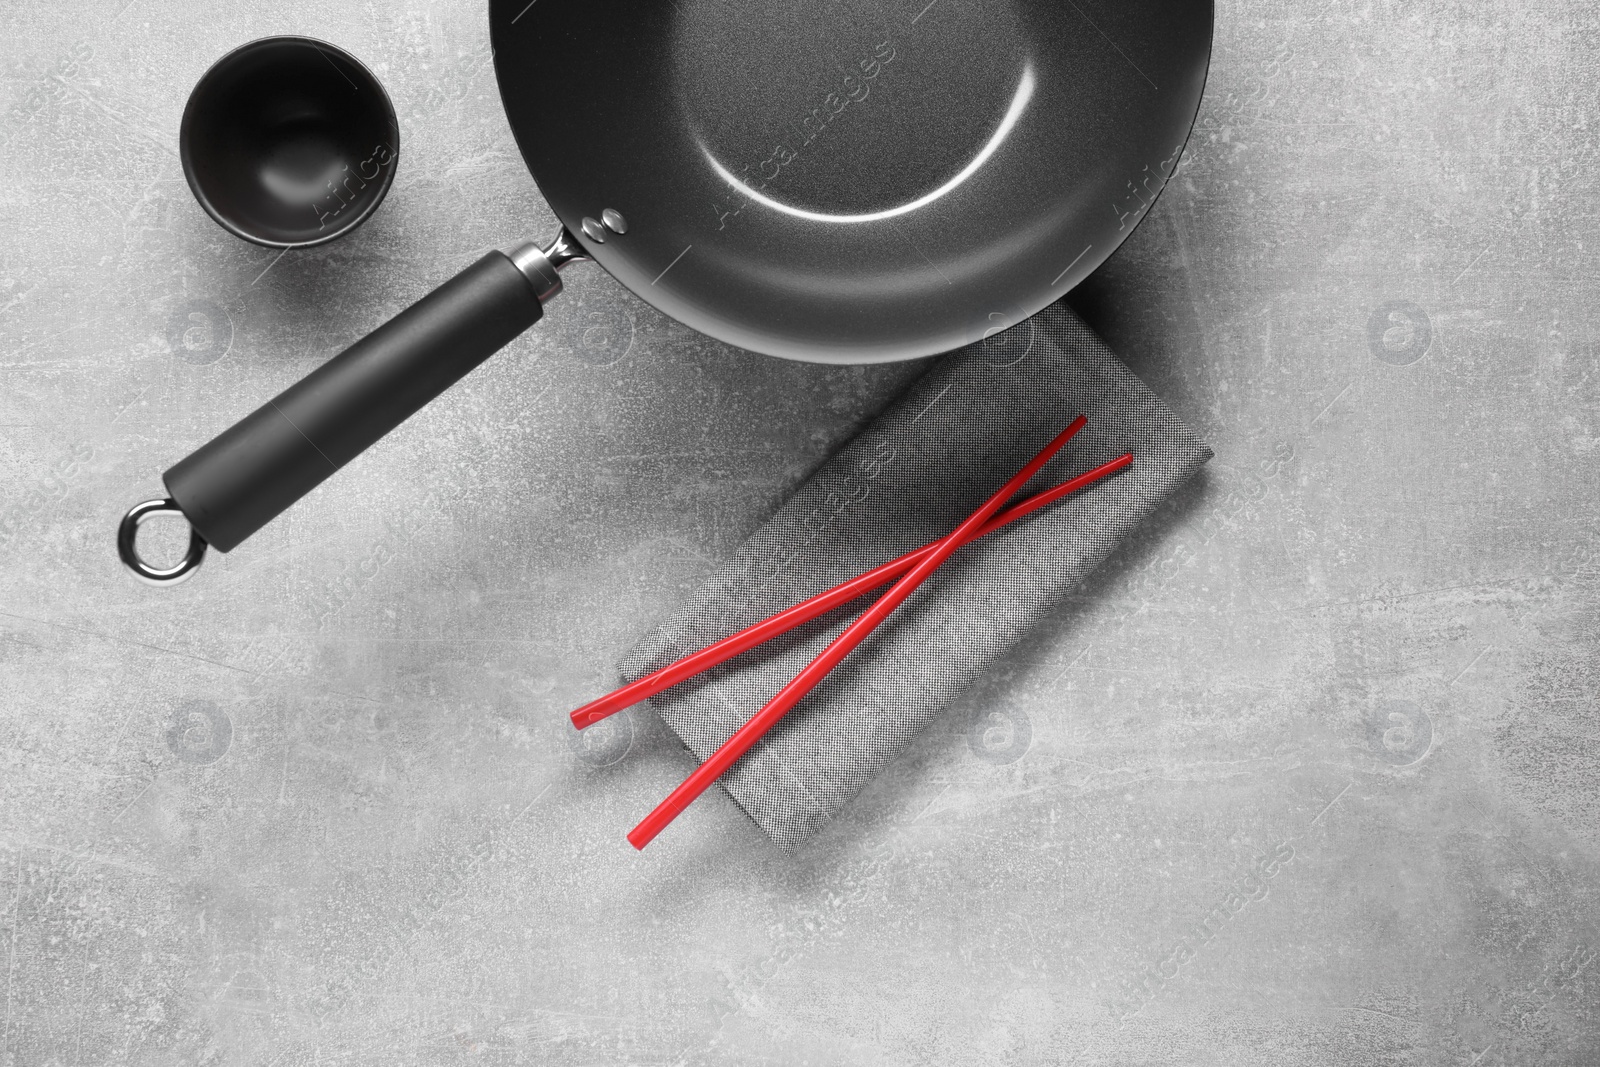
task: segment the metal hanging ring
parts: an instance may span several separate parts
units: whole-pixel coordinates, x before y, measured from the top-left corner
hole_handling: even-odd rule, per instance
[[[121,519],[117,540],[119,556],[126,567],[142,580],[153,585],[164,586],[173,585],[186,579],[202,564],[208,545],[204,538],[191,527],[189,546],[183,559],[173,567],[161,568],[150,565],[138,554],[136,543],[138,529],[147,520],[158,515],[173,515],[183,518],[183,513],[171,498],[146,501],[135,506]]]

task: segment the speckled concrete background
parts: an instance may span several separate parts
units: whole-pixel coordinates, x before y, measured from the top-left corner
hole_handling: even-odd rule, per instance
[[[65,0],[0,9],[0,741],[0,1044],[6,1064],[1506,1064],[1600,1064],[1600,534],[1594,523],[1600,438],[1600,220],[1594,207],[1600,22],[1589,0],[1224,2],[1200,133],[1153,217],[1073,301],[1219,453],[1210,473],[801,855],[783,858],[723,796],[710,796],[644,855],[622,836],[686,771],[687,756],[645,712],[579,744],[562,713],[612,680],[610,665],[918,368],[835,369],[757,359],[697,338],[589,270],[550,319],[259,537],[174,592],[148,591],[119,571],[110,533],[169,463],[488,248],[552,228],[497,106],[479,3],[198,5],[174,0]],[[389,201],[357,235],[283,258],[229,237],[198,210],[181,179],[174,138],[186,91],[209,61],[248,37],[304,32],[345,45],[379,70],[401,113],[404,153]]]

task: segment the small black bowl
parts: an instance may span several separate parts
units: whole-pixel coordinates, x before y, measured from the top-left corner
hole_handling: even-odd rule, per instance
[[[355,228],[376,210],[392,183],[400,148],[394,107],[381,84],[365,65],[337,46],[305,37],[277,36],[249,42],[219,59],[198,81],[185,108],[180,131],[180,157],[187,181],[202,207],[223,227],[242,238],[269,247],[303,247],[327,242]]]

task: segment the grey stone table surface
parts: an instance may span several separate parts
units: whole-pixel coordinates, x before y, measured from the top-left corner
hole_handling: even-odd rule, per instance
[[[612,663],[921,368],[831,369],[751,357],[674,326],[596,271],[573,275],[561,310],[282,519],[175,591],[150,591],[121,572],[110,543],[115,521],[177,458],[487,249],[553,228],[498,107],[480,3],[203,5],[175,0],[65,0],[0,8],[0,165],[0,1064],[1600,1064],[1600,613],[1597,127],[1600,19],[1589,1],[1224,0],[1199,130],[1172,185],[1132,241],[1072,298],[1082,313],[1217,451],[1210,470],[803,851],[785,858],[722,795],[710,794],[644,854],[622,836],[689,768],[686,754],[644,710],[579,743],[563,713],[612,682]],[[188,88],[211,60],[245,39],[285,31],[339,42],[375,67],[396,100],[404,143],[392,194],[362,230],[328,246],[281,255],[230,238],[197,208],[180,175],[175,132]]]

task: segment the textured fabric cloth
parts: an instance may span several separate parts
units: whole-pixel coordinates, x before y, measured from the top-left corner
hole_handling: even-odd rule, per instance
[[[1211,451],[1130,373],[1069,308],[1059,303],[1013,328],[943,357],[877,420],[825,464],[684,605],[625,658],[620,671],[629,682],[731,632],[947,533],[1081,411],[1090,422],[1023,492],[1029,495],[1127,451],[1135,454],[1134,466],[961,549],[720,781],[723,788],[779,846],[792,849],[834,815],[926,725],[1086,577],[1141,520],[1210,458]],[[697,758],[703,761],[870,603],[870,596],[653,698],[651,704]]]

